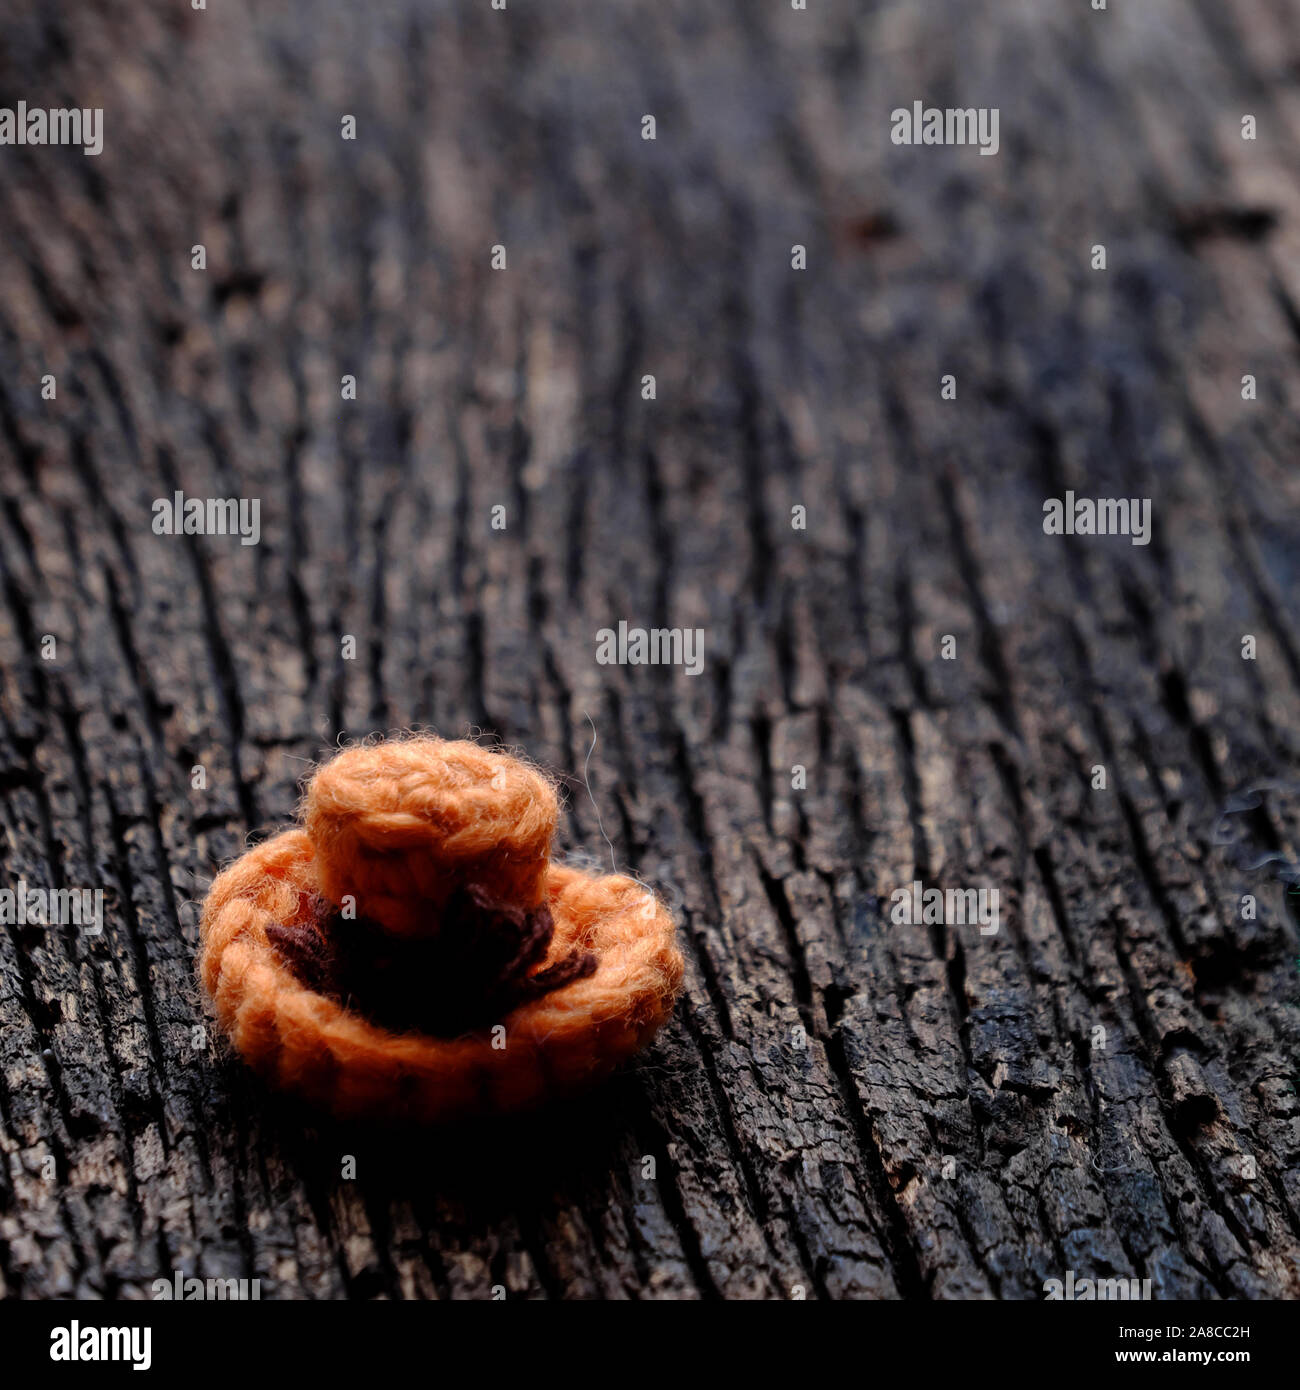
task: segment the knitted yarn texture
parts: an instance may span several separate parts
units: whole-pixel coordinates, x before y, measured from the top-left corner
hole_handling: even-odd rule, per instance
[[[551,780],[524,761],[470,742],[417,737],[346,749],[316,771],[304,798],[301,824],[251,849],[215,879],[202,911],[199,974],[221,1026],[245,1061],[272,1083],[346,1117],[387,1117],[432,1123],[477,1113],[508,1113],[590,1085],[647,1044],[670,1015],[684,970],[666,907],[637,881],[622,875],[593,875],[549,861],[559,804]]]

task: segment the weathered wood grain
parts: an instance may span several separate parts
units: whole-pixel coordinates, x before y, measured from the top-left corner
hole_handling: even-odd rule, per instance
[[[1113,0],[1109,10],[974,0],[606,3],[436,0],[91,7],[30,0],[0,18],[2,101],[105,107],[105,151],[0,148],[0,796],[2,881],[108,890],[106,930],[0,927],[0,1293],[144,1298],[171,1271],[260,1279],[268,1297],[752,1298],[1039,1297],[1047,1277],[1148,1277],[1161,1298],[1300,1296],[1299,945],[1269,853],[1298,857],[1300,783],[1300,371],[1300,25],[1284,0]],[[415,725],[501,737],[571,777],[563,848],[609,858],[585,785],[592,719],[590,785],[619,865],[666,889],[681,913],[689,986],[672,1025],[642,1061],[590,1100],[517,1124],[416,1139],[338,1131],[259,1089],[204,1023],[193,971],[198,903],[218,866],[292,815],[302,774],[336,740]],[[892,146],[888,112],[913,102],[1000,107],[1001,152]],[[1042,500],[1065,493],[1152,498],[1152,543],[1044,536]],[[595,630],[619,622],[704,629],[704,673],[596,665]],[[1002,931],[892,925],[889,894],[912,881],[1000,889]],[[261,543],[154,535],[150,504],[173,494],[261,499]],[[1230,797],[1266,779],[1282,785],[1221,824]]]

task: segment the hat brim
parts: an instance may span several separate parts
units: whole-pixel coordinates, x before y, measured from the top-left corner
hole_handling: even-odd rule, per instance
[[[667,908],[638,881],[621,875],[591,875],[554,863],[546,870],[545,895],[555,926],[547,964],[579,946],[593,952],[599,961],[594,973],[521,1006],[492,1026],[454,1039],[388,1031],[305,985],[283,964],[266,932],[273,923],[294,927],[308,922],[319,893],[312,842],[303,830],[289,830],[252,849],[216,878],[205,905],[201,922],[200,977],[222,1027],[243,1059],[275,1086],[329,1109],[341,1118],[387,1118],[425,1123],[525,1109],[591,1085],[649,1042],[668,1017],[682,980],[683,961],[674,944],[675,926]]]

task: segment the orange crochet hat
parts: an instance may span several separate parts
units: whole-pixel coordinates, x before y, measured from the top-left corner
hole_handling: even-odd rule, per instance
[[[669,1016],[684,973],[669,912],[642,884],[622,875],[594,876],[549,862],[558,809],[554,786],[541,772],[517,758],[468,742],[419,737],[347,749],[318,770],[303,799],[303,823],[252,849],[217,877],[202,909],[200,977],[222,1027],[245,1060],[273,1083],[348,1117],[394,1117],[424,1122],[519,1109],[592,1083],[647,1043]]]

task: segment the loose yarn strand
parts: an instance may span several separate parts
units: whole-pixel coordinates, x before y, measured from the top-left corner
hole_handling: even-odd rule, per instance
[[[584,782],[598,823],[598,827],[610,850],[611,858],[611,872],[618,873],[614,846],[604,828],[600,809],[590,785],[589,772],[590,760],[597,743],[597,733],[594,721],[588,712],[584,710],[584,716],[592,727],[593,737],[584,762]]]

